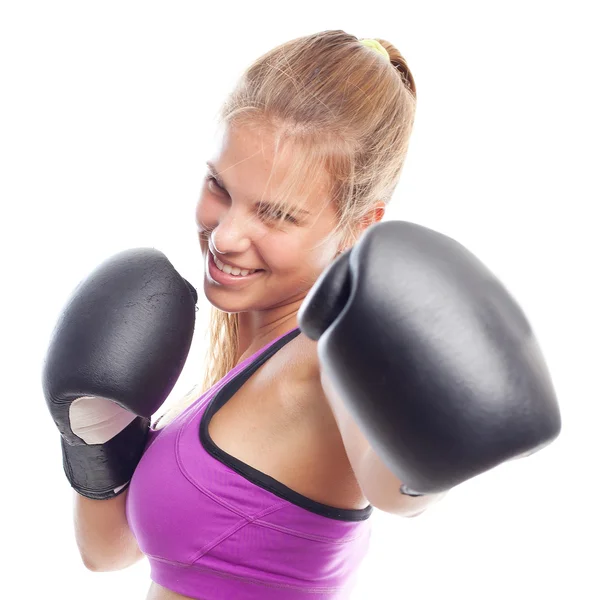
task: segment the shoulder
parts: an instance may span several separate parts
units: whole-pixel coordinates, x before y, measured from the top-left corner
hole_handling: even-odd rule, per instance
[[[302,333],[301,333],[282,350],[288,349],[288,353],[283,353],[281,357],[283,368],[291,374],[295,380],[307,382],[307,384],[320,385],[320,371],[317,346],[317,342],[312,340]]]
[[[263,366],[259,384],[264,384],[264,389],[268,389],[275,395],[297,404],[298,408],[312,408],[311,414],[316,410],[322,418],[323,412],[329,409],[321,382],[317,347],[317,343],[301,333],[283,347],[268,361]]]
[[[263,375],[265,382],[270,381],[271,383],[284,377],[291,377],[294,379],[311,379],[318,378],[319,374],[319,366],[317,348],[317,343],[309,338],[300,331],[299,334],[288,341],[281,347],[266,361],[261,365],[260,370]]]

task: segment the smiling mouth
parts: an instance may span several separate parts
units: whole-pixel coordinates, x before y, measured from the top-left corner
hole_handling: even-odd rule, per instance
[[[264,272],[264,269],[241,269],[236,267],[232,267],[221,262],[213,253],[209,251],[209,264],[214,273],[213,278],[219,273],[221,274],[219,278],[224,277],[228,279],[232,282],[235,280],[240,280],[240,281],[257,276],[262,272]]]

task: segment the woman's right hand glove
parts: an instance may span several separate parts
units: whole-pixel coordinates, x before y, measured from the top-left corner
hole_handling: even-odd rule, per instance
[[[61,434],[64,471],[72,487],[80,494],[92,499],[106,499],[114,497],[125,490],[144,451],[151,417],[168,397],[182,371],[190,349],[194,331],[197,296],[196,290],[178,274],[165,255],[153,248],[140,248],[121,252],[103,263],[78,285],[62,312],[52,335],[43,370],[42,385],[49,410]]]

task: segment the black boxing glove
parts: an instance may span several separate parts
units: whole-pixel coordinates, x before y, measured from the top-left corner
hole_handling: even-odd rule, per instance
[[[103,263],[78,285],[64,309],[53,332],[43,368],[42,385],[48,408],[61,434],[64,471],[72,487],[81,495],[94,499],[110,499],[125,490],[144,451],[151,418],[171,392],[184,366],[193,338],[197,297],[196,290],[178,274],[164,254],[153,248],[140,248],[121,252]]]
[[[528,320],[519,305],[489,269],[457,241],[425,227],[401,221],[391,221],[370,226],[351,250],[343,254],[322,274],[305,299],[298,313],[299,327],[306,335],[317,342],[321,369],[378,456],[403,483],[402,492],[414,495],[442,492],[505,461],[533,453],[557,438],[561,428],[560,412],[548,369]]]

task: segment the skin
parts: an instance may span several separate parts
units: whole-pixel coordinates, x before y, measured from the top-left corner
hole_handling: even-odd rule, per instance
[[[219,133],[215,151],[210,160],[225,187],[220,187],[210,176],[209,168],[196,209],[196,220],[204,270],[204,293],[211,304],[223,311],[240,314],[240,344],[237,362],[241,362],[277,337],[297,327],[297,313],[307,294],[325,268],[343,250],[341,234],[328,239],[336,224],[334,207],[325,194],[327,174],[315,177],[311,192],[301,206],[308,214],[297,216],[297,222],[275,223],[258,210],[257,200],[273,198],[285,177],[288,166],[294,158],[293,147],[283,148],[274,162],[274,141],[270,134],[242,128],[223,127]],[[252,269],[265,269],[260,275],[243,288],[224,286],[212,280],[208,270],[209,251],[224,262]],[[152,583],[146,600],[183,600],[187,598]],[[386,204],[380,202],[375,205],[370,214],[357,225],[358,233],[383,217]]]
[[[196,210],[196,218],[205,273],[208,273],[207,261],[209,249],[223,261],[249,268],[260,268],[265,270],[260,277],[243,289],[219,285],[206,275],[204,281],[204,291],[209,302],[224,311],[240,313],[240,361],[250,355],[274,338],[297,326],[296,317],[300,305],[319,276],[337,254],[343,250],[341,236],[325,240],[336,225],[334,207],[323,192],[327,184],[326,173],[314,178],[313,188],[301,207],[310,214],[299,217],[298,223],[275,224],[259,213],[255,200],[273,198],[285,177],[289,163],[295,158],[293,146],[284,147],[274,163],[274,142],[268,132],[257,133],[246,129],[225,127],[220,132],[216,151],[211,160],[227,189],[220,189],[213,180],[205,181]],[[385,204],[381,201],[360,225],[361,230],[383,217]]]

